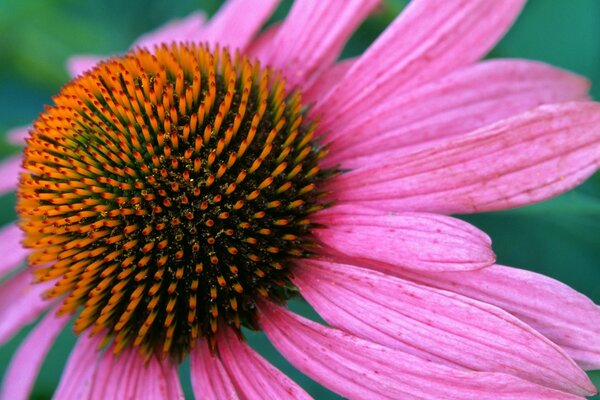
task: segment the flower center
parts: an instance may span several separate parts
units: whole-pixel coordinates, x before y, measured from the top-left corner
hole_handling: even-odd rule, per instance
[[[327,153],[313,142],[314,123],[307,122],[299,93],[287,93],[280,75],[237,53],[233,58],[226,49],[211,51],[204,45],[173,45],[156,48],[154,54],[142,49],[108,61],[66,85],[35,124],[28,142],[18,195],[18,210],[25,235],[24,245],[32,249],[30,260],[39,281],[57,280],[46,296],[63,300],[61,313],[73,313],[82,309],[73,326],[77,333],[87,330],[113,341],[116,353],[128,346],[138,346],[144,355],[165,354],[177,359],[184,358],[201,337],[214,349],[218,327],[227,324],[241,335],[241,326],[258,329],[256,303],[259,297],[282,303],[295,293],[288,272],[295,258],[309,256],[312,243],[310,214],[324,207],[317,188],[332,171],[321,171],[317,163]]]

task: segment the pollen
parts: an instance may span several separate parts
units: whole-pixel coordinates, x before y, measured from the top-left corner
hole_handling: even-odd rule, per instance
[[[180,360],[204,337],[214,351],[219,330],[228,325],[241,335],[241,328],[258,329],[257,301],[264,298],[281,304],[297,292],[290,280],[290,268],[299,258],[312,256],[311,214],[325,207],[321,185],[335,171],[319,169],[319,162],[327,153],[313,138],[317,123],[309,121],[299,92],[289,91],[279,73],[239,54],[203,45],[172,44],[149,51],[142,48],[104,62],[66,85],[35,123],[27,142],[18,196],[18,207],[25,246],[31,249],[30,262],[37,280],[56,282],[44,295],[61,302],[60,314],[75,314],[74,330],[103,336],[117,352],[136,346],[142,354],[167,356]]]

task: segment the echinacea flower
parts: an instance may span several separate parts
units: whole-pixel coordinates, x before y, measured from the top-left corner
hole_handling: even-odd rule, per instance
[[[284,22],[258,33],[278,1],[231,1],[208,23],[199,13],[143,38],[129,54],[100,61],[78,57],[69,64],[75,76],[28,131],[23,161],[4,165],[3,190],[14,189],[19,171],[18,198],[19,226],[7,226],[0,234],[5,255],[0,270],[7,278],[0,295],[0,340],[4,341],[46,311],[14,356],[1,387],[3,399],[27,398],[40,366],[56,336],[72,318],[78,337],[54,396],[59,399],[182,398],[177,365],[189,355],[193,390],[197,398],[309,398],[308,394],[244,343],[242,328],[263,330],[276,348],[301,371],[337,393],[352,398],[574,399],[597,392],[583,370],[600,367],[600,309],[584,296],[548,277],[496,264],[488,236],[450,214],[504,209],[541,201],[572,188],[596,171],[600,162],[600,105],[587,100],[588,82],[577,76],[540,63],[521,60],[478,61],[499,39],[519,13],[524,1],[459,0],[455,1],[414,0],[360,58],[335,62],[350,34],[378,3],[374,0],[321,1],[297,0]],[[315,323],[286,309],[285,301],[300,294],[329,325]],[[29,268],[16,268],[27,256]]]

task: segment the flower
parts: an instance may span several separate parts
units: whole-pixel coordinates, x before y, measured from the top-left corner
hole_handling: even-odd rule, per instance
[[[181,398],[177,363],[189,354],[194,395],[205,398],[308,398],[303,390],[240,340],[241,327],[262,329],[275,347],[297,368],[331,390],[350,398],[575,398],[596,393],[584,370],[600,366],[600,310],[589,299],[556,281],[532,272],[496,265],[486,234],[448,214],[504,209],[540,201],[570,189],[595,172],[600,162],[600,106],[587,100],[587,81],[544,64],[520,60],[477,61],[497,42],[519,12],[524,1],[510,0],[493,4],[483,0],[444,2],[414,0],[361,57],[335,63],[352,30],[378,5],[372,0],[330,2],[296,1],[284,22],[258,34],[277,1],[231,1],[207,24],[199,13],[144,38],[137,45],[149,46],[100,63],[79,57],[68,63],[75,76],[30,130],[18,187],[20,227],[8,226],[0,234],[7,256],[0,265],[3,275],[15,271],[2,287],[0,337],[3,341],[47,310],[16,353],[2,384],[2,398],[27,398],[37,371],[58,333],[76,313],[75,330],[80,333],[55,394],[57,398]],[[286,309],[283,303],[299,292],[329,325],[313,322]],[[21,161],[4,164],[5,190],[14,189]],[[14,269],[27,256],[31,268]]]

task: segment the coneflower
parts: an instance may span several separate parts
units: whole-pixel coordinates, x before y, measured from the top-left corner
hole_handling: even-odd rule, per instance
[[[487,235],[450,214],[503,209],[538,202],[570,189],[595,172],[600,162],[600,105],[587,100],[588,83],[584,79],[543,64],[520,60],[477,61],[496,43],[520,11],[523,1],[414,0],[361,57],[335,63],[347,38],[379,2],[372,0],[324,1],[298,0],[283,23],[257,34],[278,1],[229,1],[213,20],[205,24],[199,13],[145,37],[127,54],[106,59],[76,58],[69,65],[75,76],[25,133],[24,159],[4,165],[6,190],[14,189],[13,177],[20,172],[17,188],[19,222],[0,233],[9,256],[0,263],[0,272],[14,274],[2,285],[0,339],[4,342],[23,326],[48,310],[16,353],[2,384],[2,399],[27,398],[40,366],[56,336],[71,319],[78,337],[54,397],[61,399],[167,399],[183,397],[176,368],[189,355],[194,395],[199,398],[309,398],[308,394],[244,343],[244,329],[263,330],[276,348],[300,371],[347,398],[572,399],[597,393],[583,369],[600,367],[600,311],[589,299],[550,278],[497,264]],[[312,322],[286,309],[286,301],[301,295],[329,325]],[[11,271],[27,256],[28,268]]]

